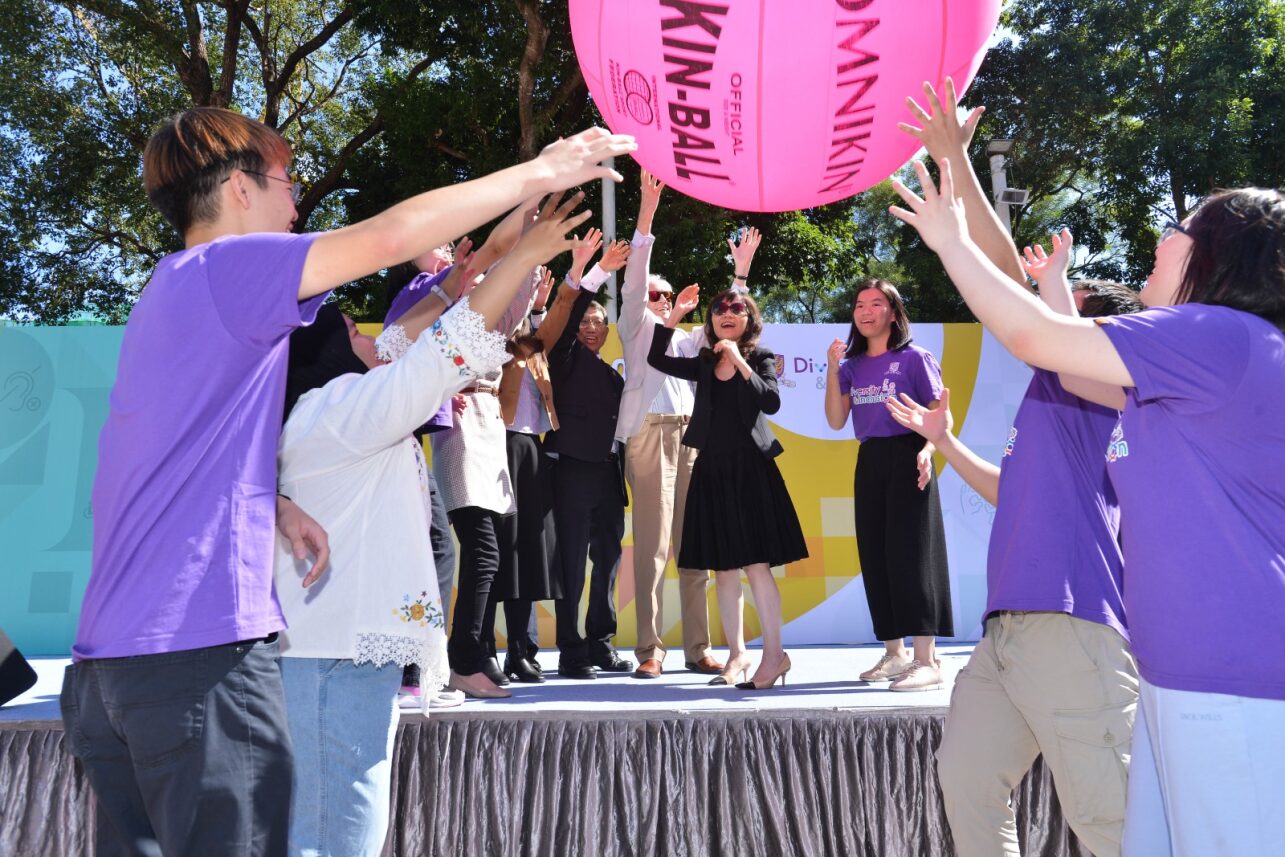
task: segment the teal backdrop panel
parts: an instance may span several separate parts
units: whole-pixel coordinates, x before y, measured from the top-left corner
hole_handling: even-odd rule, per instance
[[[90,567],[93,518],[91,487],[97,463],[98,437],[107,415],[110,392],[115,376],[124,327],[5,327],[0,327],[0,623],[24,654],[64,656],[71,650]]]

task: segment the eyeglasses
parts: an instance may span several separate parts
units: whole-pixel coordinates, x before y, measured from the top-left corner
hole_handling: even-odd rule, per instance
[[[1175,221],[1169,221],[1162,231],[1160,238],[1160,243],[1162,243],[1177,233],[1191,237],[1190,232],[1181,224]]]
[[[734,315],[745,315],[749,312],[747,304],[741,301],[734,301],[730,302],[724,301],[720,301],[712,306],[712,314],[719,315],[730,313]]]
[[[602,327],[604,328],[608,326],[606,321],[596,315],[592,316],[587,316],[582,319],[579,324],[579,328]]]
[[[284,183],[290,186],[292,201],[297,205],[301,200],[303,193],[303,187],[301,182],[293,180],[281,178],[260,172],[247,170],[242,169],[241,172],[248,174],[257,176],[275,181]],[[230,180],[231,174],[222,180],[221,184]]]
[[[672,292],[668,291],[650,290],[648,293],[648,298],[649,302],[657,302],[663,299],[668,300],[672,300]]]

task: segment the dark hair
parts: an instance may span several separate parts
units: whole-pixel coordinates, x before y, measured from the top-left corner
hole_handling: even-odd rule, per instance
[[[386,303],[390,308],[400,292],[422,272],[412,260],[388,267],[384,278]]]
[[[153,133],[145,148],[143,160],[144,187],[150,201],[181,234],[185,234],[196,224],[215,220],[219,215],[219,186],[235,168],[247,172],[260,188],[267,188],[267,180],[257,174],[274,165],[287,166],[292,158],[291,147],[280,133],[257,121],[223,108],[197,107],[183,112],[169,119]]]
[[[1083,291],[1088,292],[1079,311],[1081,317],[1092,318],[1122,315],[1138,312],[1144,308],[1137,291],[1123,284],[1111,281],[1092,279],[1076,280],[1072,285],[1073,291]]]
[[[896,286],[884,279],[868,279],[859,284],[854,293],[852,310],[855,311],[856,303],[863,291],[873,289],[879,291],[887,299],[893,314],[893,318],[888,339],[888,350],[893,351],[901,349],[910,344],[912,340],[910,324],[903,300]],[[866,353],[868,345],[866,338],[859,331],[854,320],[850,326],[845,357],[847,359]]]
[[[707,342],[710,349],[719,341],[713,326],[714,315],[713,307],[723,300],[741,300],[747,305],[747,322],[745,330],[737,342],[738,348],[743,357],[747,357],[756,349],[763,327],[761,313],[755,301],[746,292],[735,289],[727,289],[714,296],[710,302],[704,326]]]
[[[1251,187],[1219,192],[1204,202],[1186,224],[1185,232],[1192,240],[1192,247],[1175,299],[1175,303],[1198,303],[1228,307],[1257,315],[1285,331],[1285,195],[1276,190]]]

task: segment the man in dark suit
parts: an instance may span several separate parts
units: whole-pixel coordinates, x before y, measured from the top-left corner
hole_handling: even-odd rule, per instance
[[[615,440],[616,419],[624,384],[620,375],[598,355],[608,335],[606,312],[586,287],[577,298],[565,330],[550,355],[549,364],[559,428],[546,436],[545,452],[557,458],[553,479],[558,572],[561,576],[564,597],[556,601],[557,641],[560,652],[559,675],[572,678],[593,679],[596,669],[614,672],[632,672],[634,664],[618,656],[612,643],[617,628],[614,592],[621,555],[626,497],[620,450]],[[579,632],[579,604],[584,590],[586,560],[593,562],[584,637]]]

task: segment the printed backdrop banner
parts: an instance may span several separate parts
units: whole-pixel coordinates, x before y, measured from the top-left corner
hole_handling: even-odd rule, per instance
[[[123,327],[0,327],[0,546],[0,624],[27,655],[66,655],[70,650],[89,573],[92,532],[91,487],[97,461],[97,436],[106,417]],[[778,460],[801,520],[810,553],[809,559],[776,570],[782,591],[786,645],[874,642],[854,537],[852,479],[858,445],[848,428],[836,433],[825,424],[823,408],[827,346],[847,334],[847,325],[767,325],[761,341],[775,352],[783,406],[771,422],[786,451]],[[951,391],[956,430],[965,443],[989,460],[996,461],[1031,373],[977,326],[920,324],[914,327],[915,341],[938,356]],[[978,640],[985,599],[985,557],[993,509],[939,461],[938,467],[948,545],[955,624],[960,640]],[[632,649],[636,632],[631,531],[627,531],[618,592],[619,648]],[[671,560],[665,594],[666,642],[681,648],[676,572]],[[553,644],[551,604],[544,604],[539,613],[542,641]],[[622,370],[620,345],[613,331],[603,355]],[[757,635],[758,623],[747,588],[747,636]],[[711,585],[710,611],[716,642],[723,642]]]

